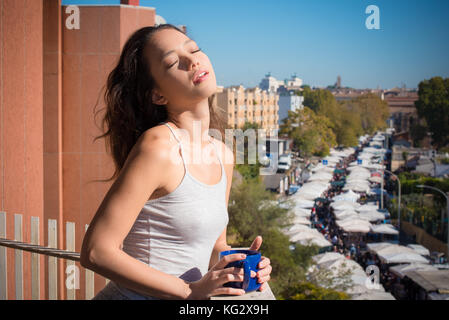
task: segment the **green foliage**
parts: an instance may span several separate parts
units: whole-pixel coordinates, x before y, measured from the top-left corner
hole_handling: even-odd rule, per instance
[[[289,111],[288,116],[280,127],[280,134],[286,134],[293,139],[294,148],[299,151],[302,156],[308,157],[312,155],[320,156],[322,157],[328,155],[330,148],[336,144],[336,138],[332,128],[332,122],[325,116],[318,115],[311,109],[305,106],[303,109],[296,112]]]
[[[389,116],[388,104],[375,94],[369,93],[345,102],[341,104],[348,110],[357,114],[360,120],[359,124],[364,134],[372,134],[378,130],[382,130],[386,128],[386,121]]]
[[[320,89],[316,90],[304,89],[304,102],[303,104],[313,110],[316,114],[325,116],[331,119],[335,119],[337,116],[339,111],[338,104],[335,98],[332,93],[328,90]],[[332,123],[332,127],[334,127],[335,123]]]
[[[279,297],[280,300],[345,300],[351,298],[348,294],[334,290],[321,287],[309,282],[299,282],[282,291]]]
[[[306,272],[313,262],[312,257],[319,252],[318,246],[303,246],[296,244],[290,249],[290,240],[281,230],[290,225],[292,220],[291,206],[287,207],[280,207],[273,194],[265,189],[264,185],[259,178],[244,179],[240,184],[232,184],[228,210],[229,215],[228,232],[228,243],[234,247],[248,247],[257,235],[262,235],[263,241],[260,251],[263,255],[270,258],[273,269],[271,275],[270,286],[273,292],[277,297],[289,287],[296,288],[297,283],[306,281]],[[295,290],[295,295],[303,292]],[[327,291],[323,289],[322,293]]]
[[[446,209],[446,199],[438,192],[427,189],[419,188],[416,185],[425,185],[437,188],[445,192],[449,192],[449,179],[436,178],[430,177],[415,173],[403,172],[398,175],[401,182],[401,220],[409,222],[424,229],[430,234],[444,241],[442,232],[445,226],[441,223],[441,215]],[[398,203],[398,199],[394,198],[389,205],[389,210],[393,219],[397,219]],[[392,189],[398,189],[396,184]]]
[[[412,125],[410,129],[410,134],[413,141],[413,143],[415,147],[419,147],[421,146],[421,142],[427,135],[428,127],[420,123],[416,123]]]
[[[416,187],[418,185],[425,185],[437,188],[445,192],[449,192],[449,179],[428,177],[420,174],[416,174],[404,172],[398,175],[401,181],[401,190],[402,194],[429,192],[429,190],[426,190]],[[440,195],[439,193],[435,193],[435,197],[436,196]],[[441,194],[441,200],[443,198]]]
[[[269,191],[265,190],[265,186],[258,177],[254,179],[243,179],[242,183],[232,185],[230,195],[228,213],[229,211],[229,219],[228,230],[235,235],[239,245],[244,245],[253,240],[258,235],[262,235],[272,229],[276,230],[285,226],[290,222],[290,218],[288,209],[281,208],[276,204],[265,204],[275,200],[275,196]]]
[[[426,195],[418,193],[412,193],[401,196],[401,221],[407,221],[423,229],[431,235],[445,242],[447,239],[443,237],[443,231],[445,227],[441,220],[441,213],[445,211],[446,204],[439,201],[434,201],[437,197],[437,195],[426,196]],[[389,208],[393,219],[397,219],[397,199],[393,199]]]
[[[248,164],[248,151],[249,153],[248,142],[246,138],[244,141],[244,159],[245,163],[241,164],[236,164],[235,167],[244,179],[253,179],[259,177],[260,165],[258,158],[257,149],[256,150],[256,163],[252,164]],[[257,123],[246,122],[241,129],[244,133],[248,129],[252,129],[256,130],[257,135],[257,129],[261,129],[260,128]],[[258,137],[256,134],[256,147],[258,142]]]
[[[297,112],[289,112],[289,116],[280,127],[280,132],[287,134],[294,140],[295,146],[300,151],[303,156],[308,157],[312,155],[321,156],[326,156],[330,147],[337,146],[356,146],[358,143],[358,136],[368,133],[371,134],[386,127],[386,121],[389,116],[388,107],[387,103],[374,94],[366,94],[350,101],[338,102],[330,91],[325,89],[311,90],[310,87],[305,87],[303,93],[305,109]]]
[[[419,117],[425,119],[428,129],[432,134],[432,142],[439,148],[440,148],[449,144],[449,78],[444,79],[441,77],[434,77],[429,80],[425,80],[419,83],[418,92],[419,99],[415,103]]]
[[[347,109],[347,106],[342,102],[339,107],[340,111],[335,118],[336,122],[334,130],[337,138],[338,145],[343,146],[358,146],[358,137],[364,134],[361,124],[360,118],[360,114],[351,110]]]

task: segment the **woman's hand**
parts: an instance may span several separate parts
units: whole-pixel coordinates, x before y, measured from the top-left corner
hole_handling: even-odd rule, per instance
[[[270,259],[266,257],[262,256],[258,266],[259,269],[262,269],[257,272],[258,282],[262,284],[258,290],[261,291],[265,290],[267,285],[265,284],[270,280],[270,276],[272,269]],[[253,242],[250,247],[250,250],[259,250],[260,247],[262,243],[262,238],[261,236],[257,236]]]
[[[243,268],[237,268],[233,267],[225,268],[227,264],[245,259],[247,255],[243,254],[232,254],[224,257],[220,260],[199,280],[189,284],[190,292],[187,299],[194,300],[201,300],[208,299],[213,296],[226,294],[227,295],[241,295],[245,294],[245,290],[228,287],[223,287],[223,284],[230,282],[242,282],[244,279],[244,272]]]

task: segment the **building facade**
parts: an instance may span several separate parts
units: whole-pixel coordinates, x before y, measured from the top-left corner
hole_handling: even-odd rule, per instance
[[[245,122],[255,123],[261,128],[266,130],[267,135],[276,135],[279,128],[278,124],[279,116],[278,114],[279,110],[279,95],[273,92],[269,92],[262,90],[258,87],[245,89],[243,86],[232,86],[227,88],[221,89],[217,93],[217,105],[226,112],[227,127],[233,129],[242,128]]]
[[[106,150],[103,138],[94,142],[93,138],[103,133],[99,129],[99,121],[103,113],[94,118],[95,107],[98,101],[97,111],[105,107],[100,95],[108,75],[114,67],[119,58],[121,49],[130,35],[140,27],[155,25],[155,8],[138,6],[139,0],[123,0],[117,5],[77,5],[78,12],[62,5],[60,0],[0,0],[0,129],[1,133],[0,146],[1,179],[0,188],[0,211],[6,215],[6,224],[4,230],[0,230],[0,238],[17,239],[16,234],[22,233],[21,242],[31,243],[31,220],[39,219],[36,245],[49,246],[49,220],[56,221],[57,234],[56,245],[58,249],[80,252],[86,228],[92,219],[112,182],[104,183],[93,181],[109,178],[114,170],[113,160]],[[6,299],[31,299],[31,253],[23,252],[21,273],[22,281],[17,283],[17,268],[14,250],[8,248],[6,259],[8,273],[5,287],[1,278],[0,287],[6,294]],[[66,276],[66,260],[57,259],[57,299],[67,299]],[[47,258],[40,256],[39,299],[49,299],[47,272],[49,268]],[[80,271],[80,287],[75,291],[76,299],[85,299],[85,269],[76,263]],[[95,273],[95,294],[105,286],[105,279]],[[79,15],[79,26],[70,29],[71,15]],[[68,248],[66,239],[73,236],[73,248]],[[72,223],[77,227],[68,234],[67,223]]]
[[[304,108],[303,104],[304,100],[304,97],[293,94],[293,92],[289,92],[288,94],[281,94],[279,97],[279,122],[288,117],[288,111],[295,112]]]

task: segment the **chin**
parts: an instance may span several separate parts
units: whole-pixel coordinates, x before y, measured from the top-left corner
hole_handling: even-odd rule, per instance
[[[202,83],[201,87],[197,87],[198,93],[202,97],[206,98],[211,96],[216,93],[217,89],[217,85],[215,79],[209,79],[211,80],[203,83]]]

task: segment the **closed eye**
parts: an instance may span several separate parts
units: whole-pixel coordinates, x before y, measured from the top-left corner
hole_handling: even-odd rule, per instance
[[[176,60],[175,62],[168,67],[169,68],[173,67],[179,60]],[[198,49],[197,50],[192,52],[192,54],[195,53],[199,52],[202,50],[200,48]]]

